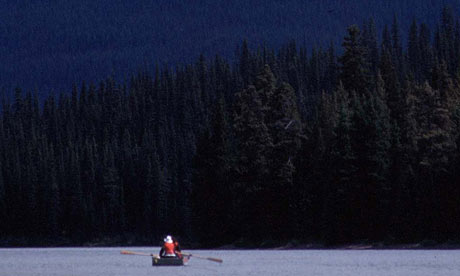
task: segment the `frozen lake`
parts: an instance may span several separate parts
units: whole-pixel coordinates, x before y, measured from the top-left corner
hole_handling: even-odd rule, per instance
[[[151,257],[145,256],[120,255],[120,250],[126,250],[158,254],[159,248],[153,247],[113,247],[109,248],[0,248],[0,276],[29,276],[34,275],[51,276],[55,275],[64,276],[80,276],[121,275],[125,276],[180,275],[194,276],[211,275],[227,276],[234,275],[263,275],[267,276],[290,275],[317,275],[332,276],[337,275],[344,276],[348,275],[359,276],[401,275],[407,276],[460,275],[460,250],[214,250],[189,250],[184,252],[210,257],[220,258],[225,261],[221,264],[192,257],[187,266],[179,267],[151,267]]]

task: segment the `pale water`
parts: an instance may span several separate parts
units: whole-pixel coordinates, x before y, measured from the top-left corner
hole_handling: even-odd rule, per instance
[[[188,265],[180,267],[152,267],[150,256],[136,256],[119,254],[121,250],[128,250],[149,253],[157,253],[160,248],[146,247],[131,247],[129,248],[36,248],[0,249],[0,276],[29,276],[34,275],[51,276],[55,275],[64,276],[84,276],[121,275],[126,276],[179,275],[190,276],[213,275],[225,276],[236,275],[264,275],[268,276],[283,275],[319,275],[332,276],[336,275],[345,276],[349,275],[358,276],[378,276],[383,275],[400,276],[449,275],[456,276],[460,275],[460,250],[190,250],[186,253],[194,253],[201,256],[220,258],[224,260],[222,264],[192,257]]]

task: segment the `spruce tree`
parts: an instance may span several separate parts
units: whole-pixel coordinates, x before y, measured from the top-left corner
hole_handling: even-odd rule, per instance
[[[345,52],[340,58],[341,68],[340,80],[341,80],[345,89],[349,91],[353,91],[359,94],[366,94],[368,89],[369,80],[366,61],[365,60],[365,48],[361,45],[360,30],[356,25],[352,25],[347,30],[347,35],[344,39],[343,45]]]
[[[432,66],[434,61],[433,51],[431,45],[431,36],[429,28],[426,24],[423,23],[420,25],[419,38],[420,59],[421,75],[422,81],[429,80]]]
[[[275,89],[268,104],[267,123],[273,143],[273,147],[270,158],[271,186],[268,193],[272,194],[273,201],[270,205],[274,208],[271,225],[275,236],[281,237],[287,234],[284,226],[293,222],[283,215],[287,212],[291,212],[290,207],[290,200],[294,195],[293,177],[295,172],[294,159],[301,145],[300,142],[301,125],[300,116],[297,107],[297,103],[296,96],[293,89],[288,84],[284,83]]]
[[[379,49],[377,41],[377,33],[375,23],[373,18],[371,18],[364,24],[363,28],[362,39],[362,43],[366,51],[365,50],[366,61],[369,66],[369,70],[370,74],[374,80],[376,80],[378,67],[379,63]]]
[[[415,20],[413,20],[410,27],[407,53],[408,63],[408,68],[409,72],[413,75],[416,80],[420,82],[421,80],[421,57],[419,41],[419,37],[418,28],[417,24]]]
[[[227,118],[223,98],[221,98],[214,108],[211,124],[211,129],[210,133],[204,133],[197,148],[197,154],[194,160],[193,189],[192,193],[193,199],[193,208],[195,216],[194,227],[194,233],[205,246],[214,246],[220,243],[231,242],[235,235],[231,220],[233,209],[231,203],[233,199],[230,178],[231,159]],[[223,231],[223,225],[228,230]]]
[[[349,108],[349,100],[348,92],[344,90],[342,86],[339,86],[338,95],[337,124],[334,129],[331,150],[331,171],[329,171],[330,179],[326,188],[325,195],[324,208],[322,216],[322,237],[325,242],[332,243],[340,243],[349,240],[353,238],[354,229],[349,225],[352,220],[353,214],[350,204],[353,200],[352,188],[355,182],[354,175],[357,168],[355,167],[356,157],[352,147],[351,126],[351,112]]]
[[[442,208],[444,199],[442,192],[448,184],[449,178],[445,170],[446,166],[452,160],[456,145],[451,134],[453,124],[447,107],[443,103],[440,91],[435,89],[426,84],[419,88],[420,102],[417,119],[420,129],[417,143],[419,148],[419,156],[418,161],[419,173],[422,178],[420,194],[422,206],[421,213],[423,219],[420,223],[424,230],[423,236],[428,235],[438,240],[445,239],[447,235],[446,230],[447,219]]]
[[[269,160],[271,151],[273,144],[265,118],[267,111],[267,106],[274,89],[274,78],[270,70],[266,69],[257,78],[255,86],[251,85],[241,92],[237,93],[234,111],[233,127],[235,134],[237,149],[237,157],[235,170],[237,173],[236,185],[240,187],[237,192],[238,196],[237,201],[241,202],[240,211],[238,214],[242,219],[244,236],[255,238],[260,229],[266,229],[268,221],[267,214],[264,210],[264,196],[266,182],[269,171]]]
[[[397,71],[398,77],[400,81],[402,80],[405,72],[403,56],[402,42],[401,39],[399,23],[396,15],[394,15],[393,20],[391,27],[392,55],[393,63],[397,69]]]
[[[386,93],[385,93],[382,79],[378,76],[377,89],[366,99],[361,99],[363,106],[363,123],[362,127],[354,130],[359,132],[355,134],[354,141],[358,141],[359,147],[355,150],[358,156],[360,155],[358,166],[363,174],[359,176],[359,172],[357,172],[358,177],[362,177],[359,182],[363,183],[362,189],[358,192],[361,196],[363,212],[361,214],[362,232],[366,233],[366,237],[376,240],[380,240],[384,238],[389,217],[386,212],[389,206],[388,202],[390,198],[389,189],[389,175],[388,170],[390,161],[389,157],[390,137],[390,114],[385,99]],[[363,142],[359,142],[362,138]]]

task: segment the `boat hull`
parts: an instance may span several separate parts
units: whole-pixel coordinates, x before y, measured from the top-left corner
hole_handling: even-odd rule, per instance
[[[189,259],[185,257],[183,258],[159,258],[155,256],[152,259],[152,266],[181,266],[186,264],[188,260]]]

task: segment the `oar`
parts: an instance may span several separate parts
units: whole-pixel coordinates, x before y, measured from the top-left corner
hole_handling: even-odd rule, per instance
[[[201,256],[194,254],[185,253],[181,252],[181,254],[187,256],[192,257],[192,256],[197,258],[204,259],[220,263],[223,263],[223,260],[218,258],[207,257]]]
[[[158,255],[150,254],[146,253],[138,252],[123,250],[119,253],[129,255],[134,255],[149,256],[156,257],[157,259]]]

